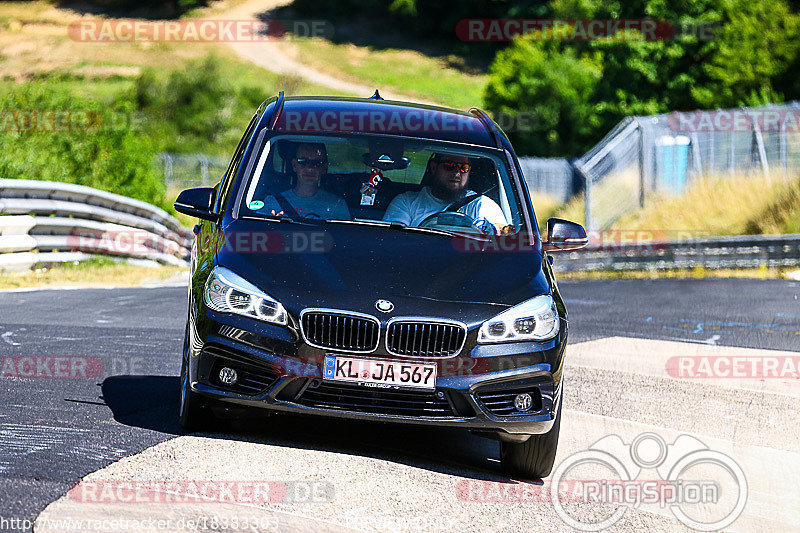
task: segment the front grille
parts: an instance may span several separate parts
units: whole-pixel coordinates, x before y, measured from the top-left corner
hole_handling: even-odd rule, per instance
[[[476,395],[482,405],[493,414],[501,416],[510,416],[529,415],[538,413],[542,408],[542,401],[541,394],[538,388],[534,387],[520,388],[500,391],[492,390],[494,391],[478,392]],[[522,412],[518,411],[514,405],[514,398],[520,393],[527,393],[531,395],[533,401],[532,406],[528,411]]]
[[[463,347],[466,337],[466,329],[465,325],[444,322],[410,321],[397,320],[388,325],[386,347],[390,354],[403,356],[436,357],[445,357],[457,354]]]
[[[258,361],[252,357],[219,345],[207,345],[203,350],[204,354],[215,357],[209,376],[210,383],[221,389],[247,395],[255,395],[264,392],[274,384],[279,376],[279,369],[267,362]],[[236,370],[238,377],[237,382],[232,385],[222,384],[219,379],[219,371],[226,366]]]
[[[378,346],[380,325],[377,319],[370,317],[327,311],[310,311],[303,314],[301,321],[304,336],[310,344],[322,348],[351,351],[369,352],[375,350]]]
[[[436,393],[425,391],[419,391],[369,388],[357,385],[332,384],[323,382],[315,388],[309,386],[296,401],[300,404],[309,407],[349,411],[365,413],[419,417],[454,417],[454,412],[446,397],[439,398]]]

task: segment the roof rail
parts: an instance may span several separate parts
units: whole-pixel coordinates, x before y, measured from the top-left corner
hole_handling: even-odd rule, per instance
[[[477,108],[471,108],[469,112],[478,117],[481,122],[493,140],[496,146],[497,147],[502,149],[503,145],[498,135],[495,124],[489,115],[481,109]]]
[[[275,104],[275,108],[269,121],[268,126],[270,130],[274,129],[283,111],[284,103],[284,92],[280,91],[278,94],[277,99]]]

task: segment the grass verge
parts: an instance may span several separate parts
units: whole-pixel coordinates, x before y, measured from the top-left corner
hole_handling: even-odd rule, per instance
[[[650,200],[644,208],[624,216],[613,224],[614,228],[629,230],[655,230],[662,229],[684,231],[702,231],[706,234],[715,235],[764,234],[800,232],[800,181],[795,174],[772,173],[769,180],[759,175],[709,176],[696,180],[683,195],[672,197],[661,197]]]
[[[186,272],[186,268],[172,266],[150,267],[127,263],[108,257],[103,256],[86,261],[56,266],[52,268],[35,268],[30,271],[18,273],[0,273],[0,289],[10,289],[34,287],[41,288],[71,286],[88,286],[97,287],[116,286],[131,287],[162,282]]]
[[[450,66],[457,58],[451,57],[430,57],[413,50],[359,46],[351,43],[339,44],[319,38],[297,38],[285,45],[295,53],[297,60],[318,70],[340,78],[415,97],[458,109],[467,109],[482,105],[484,89],[488,80],[488,74],[468,73]]]

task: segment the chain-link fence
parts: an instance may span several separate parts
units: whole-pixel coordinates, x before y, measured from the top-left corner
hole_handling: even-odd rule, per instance
[[[180,154],[161,152],[156,162],[162,169],[165,183],[168,189],[184,188],[215,185],[222,177],[228,166],[229,160],[224,157],[201,154]]]
[[[750,174],[755,179],[769,180],[772,176],[800,170],[800,101],[785,104],[722,110],[679,112],[650,116],[627,117],[588,152],[574,161],[557,158],[521,157],[520,164],[529,189],[564,203],[583,188],[586,227],[590,229],[607,229],[625,214],[644,206],[649,197],[680,194],[700,176],[720,176]],[[160,160],[168,188],[180,188],[216,184],[228,166],[227,158],[200,154],[177,154],[161,153]]]
[[[800,103],[792,102],[787,104],[735,109],[683,112],[641,117],[628,117],[618,124],[600,143],[575,162],[575,167],[583,176],[585,187],[586,226],[591,229],[606,229],[623,215],[644,205],[648,197],[655,195],[679,195],[699,176],[752,175],[753,179],[770,180],[772,175],[800,170]]]
[[[548,158],[520,157],[519,161],[525,180],[530,191],[551,197],[560,202],[566,202],[580,189],[581,184],[577,181],[581,179],[576,173],[572,165],[568,160],[560,158]]]
[[[180,154],[161,152],[156,162],[163,173],[165,183],[169,189],[184,188],[213,185],[219,181],[227,168],[228,160],[223,157],[200,154]],[[524,176],[531,191],[553,197],[557,201],[564,202],[573,196],[581,187],[580,183],[576,183],[577,176],[572,165],[566,159],[523,157],[519,159]]]

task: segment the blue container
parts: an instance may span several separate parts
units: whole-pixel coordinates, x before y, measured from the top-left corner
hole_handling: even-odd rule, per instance
[[[657,160],[659,167],[659,174],[660,188],[666,192],[678,195],[682,193],[685,187],[688,163],[690,138],[686,136],[678,135],[680,136],[663,136],[658,140],[656,148],[657,152]]]

